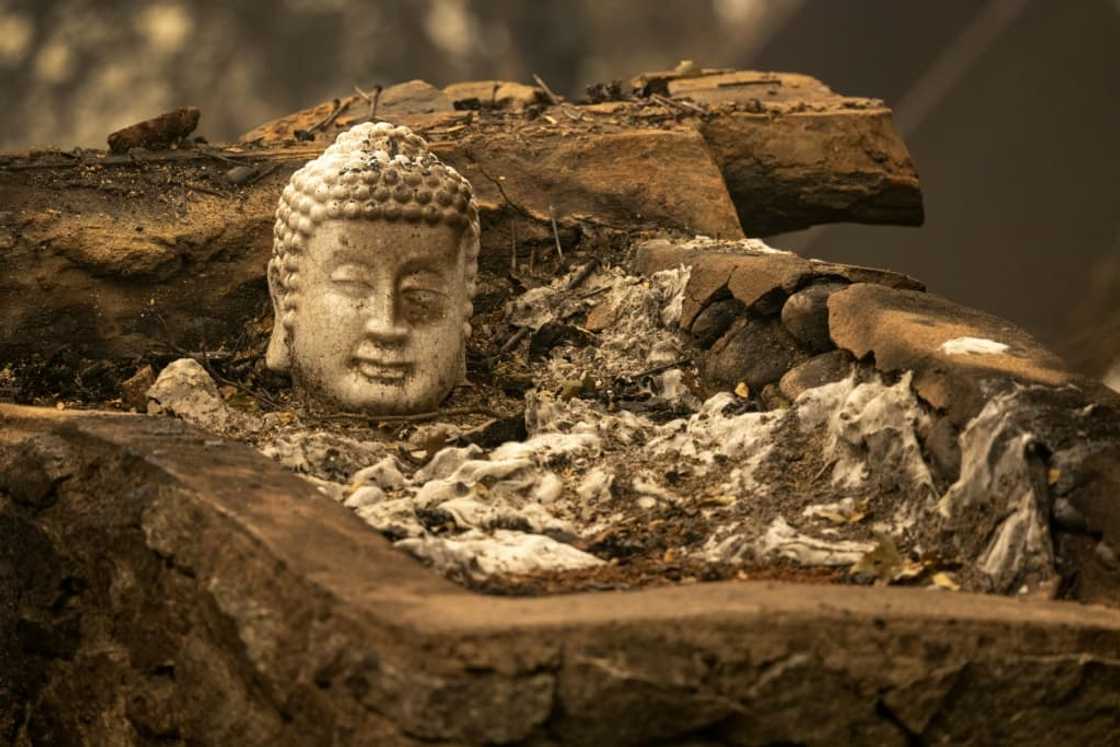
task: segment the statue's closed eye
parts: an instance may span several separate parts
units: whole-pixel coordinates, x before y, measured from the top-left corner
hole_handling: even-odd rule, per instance
[[[335,268],[330,275],[330,280],[335,287],[345,293],[353,295],[366,295],[374,289],[372,270],[361,265],[347,264]]]
[[[433,321],[441,318],[445,315],[447,306],[447,296],[441,291],[426,287],[416,287],[404,286],[400,292],[402,314],[412,323],[417,324]]]

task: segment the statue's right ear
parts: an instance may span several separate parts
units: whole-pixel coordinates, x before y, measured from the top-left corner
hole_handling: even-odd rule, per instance
[[[266,355],[266,364],[269,369],[280,372],[286,372],[290,369],[291,361],[289,342],[289,332],[283,323],[283,312],[280,307],[280,298],[278,270],[278,264],[274,258],[269,262],[267,276],[270,297],[273,309],[274,323],[269,344]]]

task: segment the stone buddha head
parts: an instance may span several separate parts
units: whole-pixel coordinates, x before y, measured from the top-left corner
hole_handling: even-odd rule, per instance
[[[295,172],[280,198],[274,231],[274,249],[267,274],[274,312],[274,326],[267,356],[269,369],[291,372],[295,386],[313,397],[372,414],[407,414],[434,410],[465,374],[465,340],[469,336],[479,248],[478,210],[468,181],[429,152],[425,141],[403,126],[365,123],[344,132],[322,155]]]

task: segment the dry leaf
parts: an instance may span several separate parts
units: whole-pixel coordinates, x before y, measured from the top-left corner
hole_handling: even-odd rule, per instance
[[[890,581],[898,572],[904,561],[893,540],[888,535],[877,535],[878,543],[875,548],[863,555],[860,560],[851,567],[850,572],[874,575],[884,581]]]
[[[1061,470],[1058,468],[1051,468],[1048,470],[1047,477],[1048,485],[1052,486],[1056,484],[1059,480],[1061,476]]]
[[[950,574],[943,572],[939,572],[934,574],[931,580],[936,587],[947,590],[954,591],[960,591],[960,586],[953,578]]]
[[[741,399],[745,399],[749,397],[750,393],[750,389],[746,382],[739,382],[734,390],[735,395]]]

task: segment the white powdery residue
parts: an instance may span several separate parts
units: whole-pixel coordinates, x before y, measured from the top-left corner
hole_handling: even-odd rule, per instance
[[[802,431],[808,432],[826,423],[848,398],[857,385],[854,373],[844,379],[803,391],[795,401],[797,415]]]
[[[683,311],[683,302],[685,295],[685,289],[690,279],[691,269],[682,267],[658,272],[651,275],[651,282],[658,295],[660,308],[659,320],[664,327],[674,329],[678,327]]]
[[[1049,527],[1051,514],[1046,487],[1039,479],[1028,458],[1037,439],[1016,422],[1018,391],[1012,391],[994,397],[968,425],[960,437],[961,455],[961,477],[947,491],[939,503],[939,511],[962,542],[971,534],[979,533],[986,545],[978,557],[977,567],[991,578],[994,590],[1000,593],[1012,593],[1028,575],[1043,580],[1055,576],[1053,548]],[[996,524],[976,526],[976,516],[994,516]]]
[[[641,496],[653,499],[655,503],[660,502],[669,505],[680,505],[681,499],[661,485],[652,471],[648,470],[641,470],[633,479],[631,485],[634,491]],[[652,507],[652,505],[645,502],[643,507]]]
[[[497,460],[523,460],[530,459],[539,464],[548,464],[563,458],[570,459],[580,455],[598,456],[601,445],[601,438],[593,433],[566,433],[552,432],[537,435],[524,442],[507,442],[492,452],[492,459]]]
[[[825,458],[835,461],[832,477],[832,485],[852,488],[862,486],[874,470],[877,476],[885,479],[895,474],[903,476],[906,487],[922,489],[931,499],[937,495],[930,469],[923,459],[917,432],[928,427],[929,416],[924,412],[911,389],[912,372],[907,372],[898,383],[888,387],[877,380],[860,384],[853,388],[828,421],[829,438],[825,448]]]
[[[944,353],[950,355],[987,354],[991,355],[1005,353],[1011,347],[1004,343],[999,342],[984,338],[964,336],[945,341],[940,345],[939,350]]]
[[[357,471],[351,478],[351,483],[356,489],[368,483],[375,485],[383,490],[396,490],[402,488],[406,483],[400,463],[395,456],[389,455],[373,465]]]
[[[447,447],[437,452],[429,461],[415,473],[414,480],[418,483],[423,483],[435,479],[445,478],[452,474],[465,462],[482,454],[482,449],[476,445],[472,445],[465,447]]]
[[[747,249],[763,254],[791,254],[792,252],[785,250],[781,250],[770,246],[760,239],[752,238],[740,240],[740,244],[745,244]]]
[[[813,537],[799,532],[792,527],[781,517],[776,517],[756,544],[756,554],[760,559],[774,556],[792,560],[806,566],[844,566],[854,564],[875,547],[874,543],[846,540],[829,541]]]
[[[745,254],[793,254],[791,252],[774,248],[757,238],[750,238],[735,240],[721,240],[702,235],[698,235],[680,247],[685,250],[692,251],[717,250],[724,252],[739,252]]]
[[[801,515],[807,518],[824,518],[831,521],[848,520],[856,513],[854,500],[849,497],[830,503],[809,505],[802,510]]]
[[[683,358],[682,344],[673,331],[680,319],[685,289],[690,273],[688,269],[679,268],[659,272],[647,279],[621,275],[612,278],[611,292],[602,303],[609,304],[613,321],[598,333],[598,345],[583,350],[593,355],[592,370],[607,376],[632,375],[649,367]]]
[[[502,527],[516,526],[526,528],[535,533],[558,532],[571,533],[573,528],[567,523],[553,516],[539,505],[531,503],[516,510],[504,505],[490,505],[473,498],[456,498],[439,504],[437,508],[446,512],[451,516],[457,527],[464,529],[476,529],[487,530]]]
[[[426,534],[425,530],[417,519],[415,512],[416,504],[409,498],[399,498],[369,505],[356,509],[355,513],[368,525],[377,531],[393,537],[420,537]]]
[[[722,410],[735,401],[735,395],[725,392],[713,396],[703,403],[699,412],[685,420],[676,420],[657,427],[657,436],[648,442],[646,449],[655,456],[679,456],[697,459],[710,464],[719,455],[732,459],[742,459],[748,462],[759,462],[773,446],[773,435],[779,423],[778,417],[771,413],[746,413],[729,417],[722,414]]]
[[[419,537],[397,541],[396,546],[429,563],[440,572],[452,575],[464,575],[476,581],[482,581],[491,576],[511,574],[523,575],[541,571],[572,570],[600,566],[603,561],[573,547],[556,541],[546,536],[505,530],[498,530],[489,535],[476,529],[453,537]]]

